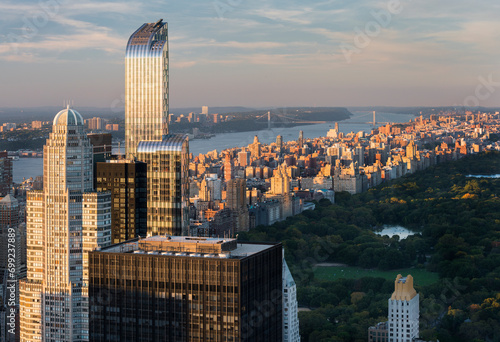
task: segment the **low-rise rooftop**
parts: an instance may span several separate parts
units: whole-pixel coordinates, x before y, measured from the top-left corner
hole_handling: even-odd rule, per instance
[[[271,244],[240,242],[232,238],[214,238],[158,235],[142,239],[136,239],[99,249],[100,252],[113,253],[124,253],[145,254],[184,257],[225,258],[224,259],[233,258],[240,259],[258,253],[274,246],[276,244]]]

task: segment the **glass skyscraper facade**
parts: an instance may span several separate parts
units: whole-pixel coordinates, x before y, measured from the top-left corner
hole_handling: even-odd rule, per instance
[[[282,244],[241,243],[233,239],[152,236],[146,239],[134,240],[104,248],[89,254],[90,272],[89,296],[91,304],[90,323],[90,342],[131,341],[153,342],[167,341],[178,342],[182,341],[245,342],[282,341],[282,322],[283,318],[282,299]]]
[[[161,140],[163,135],[168,134],[168,110],[169,106],[168,97],[168,49],[167,24],[160,20],[155,23],[145,23],[130,36],[126,49],[125,68],[125,132],[127,157],[136,157],[137,145],[142,141],[156,141]]]
[[[115,243],[123,242],[140,236],[144,238],[147,234],[147,164],[142,162],[131,160],[119,159],[97,163],[96,180],[96,190],[101,192],[110,191],[112,198],[112,242]]]
[[[137,159],[147,163],[147,192],[148,196],[147,203],[147,235],[187,235],[189,226],[189,141],[187,135],[169,135],[163,137],[162,141],[141,141],[137,149]]]

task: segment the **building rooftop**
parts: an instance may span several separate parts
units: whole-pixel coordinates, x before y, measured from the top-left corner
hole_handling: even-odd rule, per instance
[[[188,142],[188,136],[181,134],[168,134],[163,136],[161,141],[143,141],[139,142],[137,149],[137,153],[155,153],[159,151],[174,152],[181,152],[183,148]]]
[[[391,296],[391,300],[404,300],[409,301],[417,295],[416,291],[413,286],[413,277],[410,275],[404,277],[399,273],[395,281],[395,290]]]
[[[147,44],[150,40],[165,24],[161,18],[155,23],[146,23],[141,26],[137,31],[133,33],[129,40],[129,45],[143,45]]]
[[[9,194],[6,195],[6,196],[1,199],[0,200],[1,203],[4,204],[17,204],[18,202],[18,200],[16,198]]]
[[[180,236],[172,236],[158,235],[142,239],[135,239],[103,248],[97,251],[112,253],[124,253],[145,254],[187,257],[221,258],[226,259],[240,259],[263,251],[276,245],[272,243],[266,244],[239,242],[235,239],[229,238],[211,238]]]
[[[271,246],[275,244],[260,244],[242,243],[238,243],[236,249],[231,252],[231,255],[237,257],[245,257],[254,254],[256,254],[271,247]]]
[[[64,109],[57,113],[53,121],[53,125],[63,125],[74,126],[79,125],[83,126],[84,122],[84,121],[81,115],[76,111],[72,109],[68,105],[66,109]]]
[[[294,286],[295,284],[295,282],[287,264],[285,260],[283,260],[284,264],[285,274],[285,281],[287,286],[290,287]]]
[[[168,49],[167,38],[167,24],[161,19],[155,23],[145,23],[131,35],[127,44],[126,53],[126,58],[160,57],[161,57],[164,50]]]
[[[106,160],[105,163],[114,164],[130,164],[145,163],[134,159],[128,158],[123,158],[121,159],[116,159]]]

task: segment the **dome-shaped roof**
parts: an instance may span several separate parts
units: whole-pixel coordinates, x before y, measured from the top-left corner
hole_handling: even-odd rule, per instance
[[[83,125],[84,121],[81,115],[76,111],[68,107],[65,109],[60,111],[55,117],[53,121],[53,125],[73,125],[71,126],[79,125]]]

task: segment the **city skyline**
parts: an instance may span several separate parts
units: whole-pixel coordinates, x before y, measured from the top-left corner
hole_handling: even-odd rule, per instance
[[[433,2],[429,0],[364,0],[348,3],[337,0],[250,2],[238,0],[180,3],[156,0],[85,0],[75,3],[65,0],[6,0],[0,7],[5,19],[0,23],[0,114],[13,121],[0,124],[0,244],[6,252],[0,254],[0,341],[42,342],[145,341],[347,341],[412,342],[495,340],[500,322],[499,263],[500,179],[500,74],[497,65],[500,5],[478,0],[473,7],[464,0]],[[42,176],[25,179],[36,163],[18,165],[23,157],[41,158]],[[66,103],[46,122],[43,112],[62,100]],[[73,108],[88,108],[88,119]],[[193,109],[187,115],[171,108]],[[246,111],[238,107],[275,109]],[[231,107],[242,114],[221,111]],[[21,183],[13,175],[23,174]]]
[[[74,100],[76,106],[124,107],[123,57],[128,35],[142,23],[161,18],[170,24],[171,75],[171,107],[237,105],[257,107],[264,106],[325,106],[390,105],[399,106],[426,105],[430,106],[476,104],[483,106],[499,106],[500,100],[494,94],[498,87],[497,44],[493,44],[499,32],[494,18],[500,5],[484,1],[476,2],[473,7],[464,1],[429,2],[389,1],[366,1],[348,4],[331,1],[302,4],[298,2],[276,3],[232,1],[217,1],[187,5],[161,2],[107,2],[85,1],[74,5],[62,0],[41,2],[25,1],[21,3],[7,2],[0,5],[4,17],[0,42],[1,71],[7,81],[2,85],[0,101],[4,106],[31,106],[56,105],[69,98]],[[33,94],[27,101],[25,93]]]

